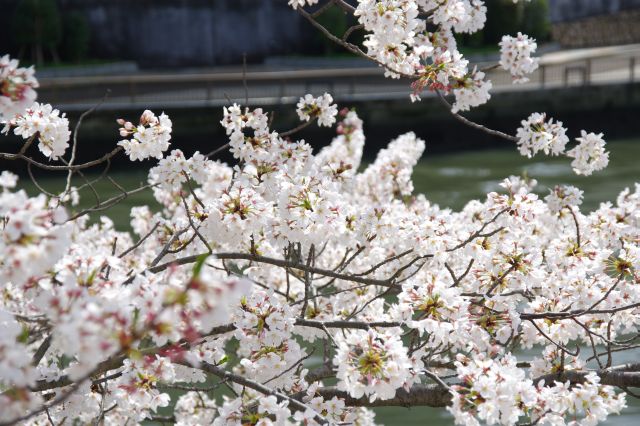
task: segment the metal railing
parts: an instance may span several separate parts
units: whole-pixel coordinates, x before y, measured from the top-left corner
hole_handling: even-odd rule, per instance
[[[40,97],[62,109],[70,111],[87,109],[96,103],[109,89],[110,95],[102,108],[108,109],[151,108],[166,108],[171,107],[190,108],[225,105],[234,102],[245,103],[245,84],[249,90],[249,104],[254,105],[271,105],[297,103],[299,97],[307,93],[330,92],[339,101],[360,101],[407,98],[410,90],[406,80],[396,80],[385,78],[381,67],[359,67],[275,71],[178,74],[141,74],[117,76],[97,76],[41,79]],[[582,49],[578,51],[552,53],[541,57],[539,68],[526,84],[513,85],[510,76],[502,70],[489,70],[488,75],[497,91],[520,91],[572,87],[594,84],[618,84],[635,82],[640,64],[640,45],[621,47]],[[476,64],[481,68],[490,64]],[[426,91],[425,96],[432,95]]]

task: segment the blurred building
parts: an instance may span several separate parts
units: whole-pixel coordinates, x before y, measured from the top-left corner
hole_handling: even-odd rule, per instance
[[[611,45],[619,44],[640,43],[640,0],[550,0],[550,15],[552,26],[552,37],[564,47],[577,47]]]

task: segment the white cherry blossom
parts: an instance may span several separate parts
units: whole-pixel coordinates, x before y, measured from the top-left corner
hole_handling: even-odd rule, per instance
[[[122,126],[120,129],[120,136],[132,139],[125,139],[117,143],[122,146],[129,157],[131,161],[142,160],[150,158],[162,159],[164,153],[169,147],[172,128],[172,123],[168,116],[163,113],[157,118],[150,110],[145,110],[141,116],[137,126],[130,122],[120,118],[117,123]]]

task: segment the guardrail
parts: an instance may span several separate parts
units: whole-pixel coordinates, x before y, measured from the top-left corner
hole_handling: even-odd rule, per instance
[[[247,87],[250,105],[270,105],[294,103],[305,93],[331,92],[339,101],[360,101],[407,98],[409,90],[406,80],[396,80],[384,78],[382,68],[372,67],[246,72],[178,74],[141,74],[118,76],[96,76],[41,79],[40,97],[66,111],[87,109],[96,103],[109,90],[110,94],[102,109],[157,108],[179,107],[188,108],[226,105],[233,101],[244,103]],[[640,69],[640,45],[631,45],[552,53],[541,57],[539,69],[531,76],[529,83],[521,85],[511,85],[511,77],[502,70],[489,70],[488,75],[497,91],[535,90],[597,84],[615,84],[635,82]],[[485,63],[476,65],[480,68],[490,65]],[[425,96],[432,95],[426,91]]]

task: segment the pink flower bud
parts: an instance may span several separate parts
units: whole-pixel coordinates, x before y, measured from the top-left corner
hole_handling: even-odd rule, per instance
[[[155,115],[149,110],[145,110],[141,116],[140,120],[140,124],[145,125],[152,124],[150,123],[155,123],[156,119]]]

